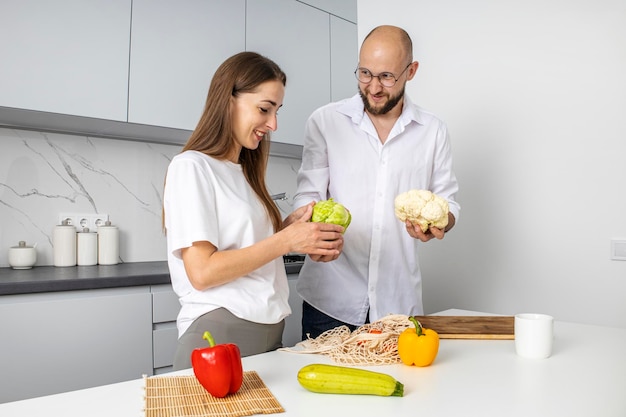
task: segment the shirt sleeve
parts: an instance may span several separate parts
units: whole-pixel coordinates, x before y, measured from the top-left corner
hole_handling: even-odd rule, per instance
[[[181,159],[171,162],[167,172],[164,195],[164,203],[165,223],[168,242],[168,246],[174,256],[180,257],[180,249],[190,246],[197,241],[208,241],[219,248],[220,244],[218,237],[218,228],[216,212],[214,188],[210,180],[212,173],[203,167],[196,161],[188,159]]]
[[[447,200],[449,204],[449,210],[454,215],[456,220],[458,220],[460,211],[460,206],[456,201],[456,194],[459,188],[457,180],[453,170],[452,161],[452,153],[449,135],[446,126],[442,123],[437,135],[436,153],[434,157],[434,161],[431,191]]]
[[[316,111],[308,120],[305,126],[305,135],[303,153],[301,167],[297,175],[297,190],[294,199],[294,208],[302,207],[312,201],[318,201],[328,199],[329,171],[329,166],[326,140],[320,128],[320,124],[318,119],[319,111]]]

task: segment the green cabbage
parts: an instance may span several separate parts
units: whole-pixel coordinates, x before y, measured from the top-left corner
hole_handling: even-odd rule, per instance
[[[331,197],[330,199],[317,202],[314,206],[311,221],[336,224],[342,226],[343,226],[346,230],[351,221],[351,214],[344,206],[336,202],[335,203]]]

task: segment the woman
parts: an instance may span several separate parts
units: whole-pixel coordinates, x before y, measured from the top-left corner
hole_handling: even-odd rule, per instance
[[[272,61],[254,52],[243,52],[230,57],[217,70],[210,85],[205,107],[199,123],[180,154],[174,157],[168,168],[164,193],[164,222],[167,236],[168,262],[173,287],[181,302],[181,308],[177,321],[179,340],[174,362],[174,370],[189,368],[191,350],[208,345],[201,335],[208,329],[219,343],[237,343],[243,356],[274,350],[281,346],[284,318],[291,312],[288,303],[288,286],[282,255],[291,252],[307,253],[323,261],[337,259],[343,245],[342,226],[308,222],[312,213],[312,204],[299,208],[282,221],[279,210],[270,196],[265,183],[266,168],[269,155],[269,134],[277,128],[277,111],[282,105],[287,75]]]

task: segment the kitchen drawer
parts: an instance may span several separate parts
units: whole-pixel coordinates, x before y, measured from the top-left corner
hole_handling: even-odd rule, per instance
[[[153,307],[153,323],[161,323],[175,321],[180,309],[180,303],[170,284],[153,286],[152,285]]]
[[[153,333],[153,364],[154,368],[160,368],[170,366],[173,364],[174,355],[176,350],[178,335],[178,333],[175,322],[163,323],[155,326]]]

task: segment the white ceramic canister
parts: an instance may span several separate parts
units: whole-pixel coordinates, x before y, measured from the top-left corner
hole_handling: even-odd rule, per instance
[[[26,245],[26,241],[20,241],[17,246],[10,247],[8,254],[8,261],[10,266],[14,269],[30,269],[35,265],[37,257],[37,253],[35,247]]]
[[[116,265],[119,261],[119,230],[115,225],[114,227],[108,219],[104,225],[98,227],[98,264],[103,265]]]
[[[77,265],[82,266],[90,266],[98,264],[98,238],[97,233],[89,231],[89,228],[84,228],[81,232],[77,233]]]
[[[61,225],[55,226],[53,233],[53,250],[54,266],[59,267],[75,266],[76,264],[77,247],[76,228],[72,225],[68,224],[67,220],[64,220]]]

